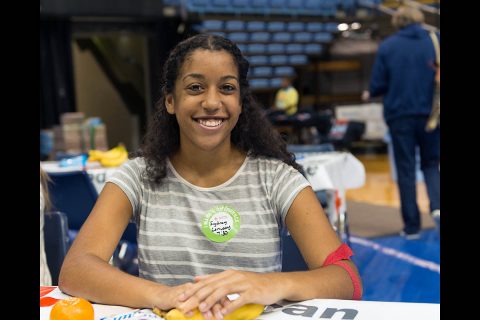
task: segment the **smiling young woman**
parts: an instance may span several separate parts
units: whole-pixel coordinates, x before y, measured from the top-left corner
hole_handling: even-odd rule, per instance
[[[268,305],[283,299],[297,301],[319,298],[360,299],[362,290],[357,270],[350,257],[353,253],[336,235],[308,181],[302,174],[293,154],[287,151],[285,142],[265,117],[250,91],[247,77],[249,64],[236,45],[224,37],[201,34],[180,42],[170,54],[163,68],[162,96],[158,102],[143,144],[138,152],[109,177],[93,209],[68,252],[60,276],[60,289],[71,295],[81,296],[95,302],[140,308],[177,309],[186,315],[198,309],[206,319],[221,319],[248,304]],[[136,221],[139,256],[139,277],[135,277],[112,267],[107,263],[130,220]],[[281,234],[289,230],[309,267],[308,271],[282,272],[282,251]],[[228,297],[235,293],[239,297],[232,302]]]

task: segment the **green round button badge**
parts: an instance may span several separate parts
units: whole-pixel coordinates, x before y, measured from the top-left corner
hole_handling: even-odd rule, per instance
[[[229,206],[225,205],[219,205],[212,208],[207,212],[202,221],[202,231],[205,236],[210,240],[214,242],[225,242],[229,240],[234,237],[240,228],[240,215],[234,209]]]

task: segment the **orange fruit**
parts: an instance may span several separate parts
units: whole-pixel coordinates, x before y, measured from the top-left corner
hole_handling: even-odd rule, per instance
[[[78,297],[71,297],[61,300],[55,303],[50,313],[50,320],[94,320],[94,309],[92,304],[88,300]]]

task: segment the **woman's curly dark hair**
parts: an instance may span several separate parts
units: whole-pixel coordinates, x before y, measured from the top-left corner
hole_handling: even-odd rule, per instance
[[[294,154],[287,151],[286,143],[264,115],[261,108],[255,100],[252,95],[247,78],[249,63],[244,57],[238,47],[229,40],[220,36],[207,34],[198,34],[179,43],[170,53],[164,65],[161,83],[161,97],[155,106],[155,110],[141,147],[136,155],[144,157],[146,162],[146,170],[148,178],[158,183],[166,176],[166,158],[173,154],[179,149],[180,143],[179,127],[175,115],[168,114],[165,104],[166,95],[173,93],[175,81],[184,62],[195,50],[200,49],[215,51],[223,50],[231,54],[238,69],[242,110],[237,123],[231,134],[231,142],[241,150],[253,157],[262,156],[278,159],[300,171],[300,166],[296,163]]]

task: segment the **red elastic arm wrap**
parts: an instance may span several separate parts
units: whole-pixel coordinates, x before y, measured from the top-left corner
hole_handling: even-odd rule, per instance
[[[360,281],[356,273],[351,269],[349,265],[340,260],[351,260],[350,257],[354,254],[350,248],[347,244],[343,243],[335,251],[329,254],[325,260],[323,266],[327,266],[333,264],[337,265],[341,267],[346,270],[350,277],[353,284],[354,290],[352,299],[356,300],[360,300],[361,296]]]

